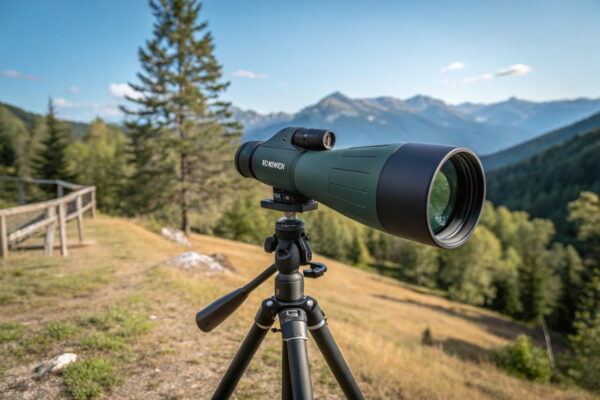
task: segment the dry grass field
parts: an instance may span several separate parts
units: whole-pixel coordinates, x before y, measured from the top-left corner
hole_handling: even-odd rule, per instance
[[[194,323],[195,313],[214,299],[245,283],[268,265],[273,259],[259,247],[206,236],[193,236],[193,250],[208,254],[218,253],[226,255],[235,268],[234,272],[211,276],[167,265],[163,261],[188,250],[149,231],[132,221],[102,216],[86,221],[86,238],[94,241],[93,245],[71,249],[70,258],[43,258],[40,251],[11,252],[11,258],[0,262],[0,397],[4,399],[87,398],[94,396],[115,399],[208,399],[248,328],[261,299],[272,294],[272,284],[266,283],[253,294],[233,317],[209,334],[199,332]],[[525,382],[510,376],[495,368],[488,360],[490,350],[511,340],[528,329],[491,312],[422,293],[407,285],[318,256],[314,260],[326,262],[330,270],[322,279],[306,281],[306,293],[317,298],[329,318],[331,329],[368,399],[586,399],[594,396],[577,389]],[[235,399],[275,399],[279,397],[280,334],[269,334],[236,391]],[[311,369],[316,399],[340,399],[344,398],[314,345],[309,342]],[[76,352],[80,359],[62,374],[33,378],[32,370],[40,361],[65,352]],[[421,345],[421,335],[429,326],[437,345],[430,347]]]

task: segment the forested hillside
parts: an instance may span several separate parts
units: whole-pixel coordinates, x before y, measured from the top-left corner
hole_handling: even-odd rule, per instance
[[[496,204],[502,204],[514,210],[525,210],[535,217],[551,219],[556,226],[559,240],[572,242],[575,235],[574,228],[567,220],[567,204],[576,199],[582,190],[600,193],[600,128],[587,133],[578,135],[565,142],[533,156],[523,161],[488,173],[488,198]],[[600,125],[600,114],[584,122],[596,121]],[[571,132],[565,128],[562,132],[566,133]],[[547,139],[554,140],[554,136]]]
[[[20,176],[46,178],[38,173],[36,163],[44,147],[43,142],[48,132],[47,120],[46,116],[36,114],[8,104],[0,103],[0,174],[16,175]],[[60,120],[59,126],[65,136],[66,144],[84,141],[91,129],[91,124]],[[113,131],[118,131],[122,133],[122,129],[113,125],[106,124]]]
[[[600,127],[600,113],[599,113],[576,123],[548,133],[526,142],[492,154],[484,156],[481,159],[486,170],[490,171],[494,169],[499,168],[524,160],[553,146],[566,141],[575,136],[593,129]]]
[[[10,104],[0,102],[0,109],[4,110],[3,115],[3,119],[6,117],[4,112],[6,112],[21,121],[22,121],[25,126],[30,128],[40,123],[43,118],[41,115],[27,111]],[[88,129],[89,125],[88,123],[69,121],[64,120],[64,122],[72,133],[74,139],[82,138],[85,133]]]

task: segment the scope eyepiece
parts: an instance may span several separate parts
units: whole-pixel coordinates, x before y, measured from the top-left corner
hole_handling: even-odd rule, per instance
[[[252,157],[257,148],[264,142],[261,141],[250,141],[246,142],[239,147],[235,155],[235,166],[237,171],[244,177],[257,179],[257,178],[253,171],[252,164]]]
[[[331,130],[298,128],[294,133],[292,137],[292,143],[297,146],[301,147],[308,150],[329,150],[333,148],[335,144],[335,135]]]

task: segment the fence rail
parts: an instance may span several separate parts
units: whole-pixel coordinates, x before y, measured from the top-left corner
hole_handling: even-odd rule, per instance
[[[66,228],[68,221],[76,219],[77,223],[79,243],[83,242],[83,217],[85,212],[90,211],[92,217],[95,217],[96,201],[96,188],[92,186],[85,186],[58,180],[37,179],[0,176],[0,181],[13,181],[17,183],[18,189],[19,204],[24,204],[25,192],[24,185],[27,183],[56,185],[57,198],[32,204],[18,206],[4,209],[0,209],[0,256],[4,258],[8,257],[10,248],[39,233],[44,233],[44,254],[51,257],[54,247],[54,240],[56,228],[59,232],[60,247],[62,256],[68,256]],[[65,189],[73,191],[65,196]]]

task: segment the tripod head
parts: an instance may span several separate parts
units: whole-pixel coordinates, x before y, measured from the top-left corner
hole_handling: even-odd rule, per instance
[[[304,229],[305,225],[303,221],[296,218],[296,212],[307,212],[317,209],[318,204],[315,200],[293,193],[273,188],[273,199],[266,199],[261,201],[261,207],[268,209],[285,212],[284,217],[275,222],[275,233],[265,239],[264,250],[268,253],[274,253],[275,262],[247,284],[222,297],[196,314],[196,324],[203,332],[209,332],[215,328],[234,312],[246,299],[250,293],[278,271],[275,284],[275,296],[282,301],[296,301],[304,297],[304,288],[303,281],[304,277],[317,278],[324,275],[327,269],[324,264],[311,262],[312,258],[312,251]],[[310,267],[300,273],[299,268],[304,264]]]

